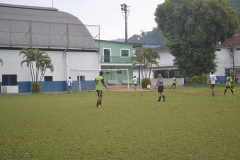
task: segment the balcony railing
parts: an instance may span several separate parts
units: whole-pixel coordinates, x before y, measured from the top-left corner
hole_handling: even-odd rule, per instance
[[[127,57],[117,56],[101,56],[101,63],[133,63],[131,61],[131,57]]]

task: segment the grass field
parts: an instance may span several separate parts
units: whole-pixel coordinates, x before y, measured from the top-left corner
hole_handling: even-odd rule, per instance
[[[215,88],[216,96],[212,97],[209,87],[178,87],[176,90],[165,88],[166,102],[157,102],[158,94],[155,90],[148,91],[122,92],[104,91],[103,108],[95,108],[97,95],[95,91],[73,92],[69,94],[65,92],[58,93],[24,94],[4,95],[0,94],[0,160],[18,159],[45,160],[104,160],[108,159],[161,160],[236,160],[240,158],[240,86],[236,86],[236,95],[232,95],[228,89],[228,96],[223,96],[224,86],[219,85]]]

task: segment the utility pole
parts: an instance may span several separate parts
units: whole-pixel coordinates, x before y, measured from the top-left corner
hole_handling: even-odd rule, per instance
[[[121,4],[121,9],[123,14],[124,12],[125,24],[125,41],[126,43],[128,38],[127,31],[127,19],[130,12],[129,6],[130,8],[130,6],[125,5],[127,4]]]
[[[230,48],[231,54],[232,52],[233,64],[233,73],[235,70],[235,66],[234,62],[235,64],[234,57],[234,48],[231,44]]]

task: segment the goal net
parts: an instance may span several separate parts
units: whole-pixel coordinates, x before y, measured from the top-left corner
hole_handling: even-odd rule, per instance
[[[94,81],[97,76],[99,76],[99,72],[102,71],[103,71],[103,75],[105,83],[107,86],[109,90],[116,90],[125,89],[129,89],[129,85],[132,83],[129,76],[129,72],[128,69],[84,69],[86,70],[80,69],[70,69],[70,74],[71,78],[74,83],[72,89],[81,91],[84,90],[95,90]]]

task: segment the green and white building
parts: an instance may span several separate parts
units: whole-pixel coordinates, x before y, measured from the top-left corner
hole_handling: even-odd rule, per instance
[[[137,44],[120,42],[101,40],[96,40],[96,43],[99,49],[99,53],[100,59],[101,69],[106,70],[110,70],[105,72],[104,73],[104,78],[107,84],[108,85],[112,85],[116,83],[119,84],[126,84],[127,80],[131,80],[133,77],[133,69],[132,65],[131,58],[133,55],[136,47],[141,47],[142,45],[141,44]],[[126,69],[129,71],[123,70],[118,70],[121,69]]]

